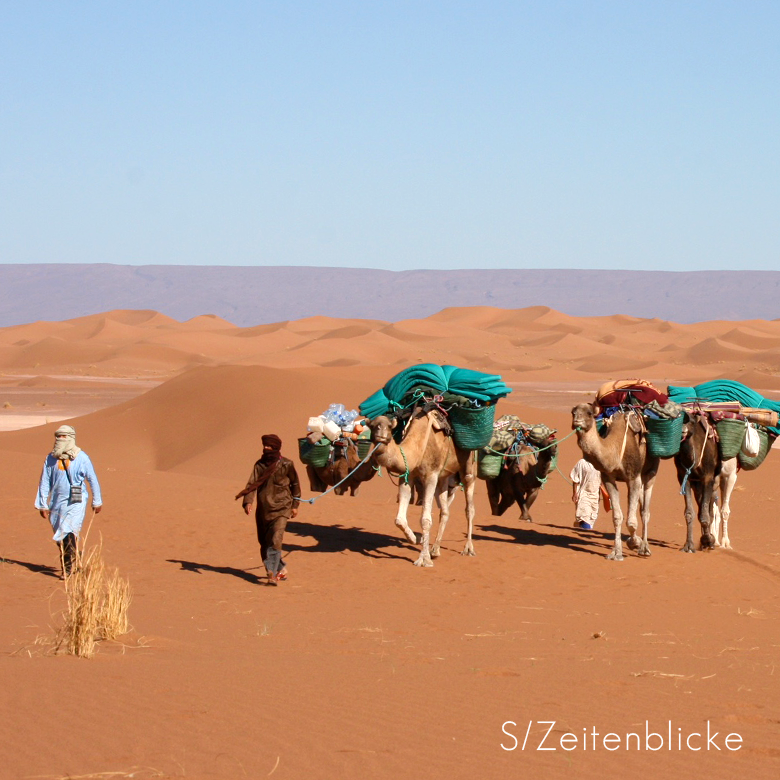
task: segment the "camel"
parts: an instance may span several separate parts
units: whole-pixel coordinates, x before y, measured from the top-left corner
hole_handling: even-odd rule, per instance
[[[554,435],[551,435],[543,444],[541,449],[526,445],[521,445],[516,453],[519,457],[510,457],[507,462],[507,468],[502,468],[497,478],[487,480],[487,490],[492,514],[499,517],[516,501],[521,511],[521,521],[533,522],[530,510],[547,478],[552,468],[557,449]]]
[[[643,432],[643,425],[636,412],[619,412],[612,417],[604,437],[597,431],[595,419],[596,411],[592,404],[579,404],[572,409],[572,427],[576,432],[578,443],[585,459],[593,465],[602,475],[602,480],[611,501],[615,533],[613,549],[607,557],[611,560],[623,561],[621,530],[624,515],[620,506],[617,482],[626,482],[628,489],[628,510],[627,523],[630,533],[628,547],[637,550],[638,555],[646,557],[652,554],[648,545],[648,532],[652,491],[660,460],[648,454]],[[637,534],[637,515],[640,503],[643,527],[641,539]]]
[[[370,461],[357,468],[361,462],[355,443],[351,440],[345,440],[345,446],[335,446],[333,459],[324,467],[306,466],[307,473],[309,477],[311,490],[315,492],[324,492],[328,487],[338,484],[351,472],[357,469],[349,478],[333,491],[337,495],[343,495],[349,490],[351,496],[357,496],[360,484],[373,478],[376,472]]]
[[[459,475],[464,488],[466,500],[467,540],[461,555],[475,555],[472,540],[474,509],[475,463],[472,451],[458,449],[448,434],[448,421],[435,409],[428,411],[417,407],[407,424],[400,445],[393,438],[393,432],[398,423],[397,419],[382,415],[369,422],[374,444],[373,462],[399,476],[399,504],[395,522],[411,543],[416,544],[416,539],[408,524],[407,511],[411,499],[412,485],[417,484],[423,487],[421,551],[415,566],[433,567],[432,558],[440,556],[440,545],[449,516],[449,510],[452,494],[450,476]],[[440,511],[439,528],[434,544],[430,547],[430,530],[432,523],[432,506],[435,498]]]
[[[701,529],[700,549],[711,549],[717,545],[712,530],[716,509],[715,497],[716,486],[722,467],[715,430],[704,414],[687,414],[683,429],[683,438],[679,452],[673,457],[685,502],[685,516],[687,528],[687,539],[681,551],[691,553],[695,552],[693,537],[694,508],[693,504],[694,496],[698,507],[698,518]],[[725,529],[727,535],[727,519]]]

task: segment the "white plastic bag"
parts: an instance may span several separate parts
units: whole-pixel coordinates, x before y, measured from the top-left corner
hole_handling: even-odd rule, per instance
[[[746,426],[746,430],[745,435],[741,449],[742,454],[751,458],[756,457],[760,451],[761,442],[759,434],[756,428],[753,424],[748,423]]]

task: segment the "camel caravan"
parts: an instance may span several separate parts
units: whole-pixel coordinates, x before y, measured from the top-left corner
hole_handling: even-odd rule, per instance
[[[312,492],[356,495],[360,484],[385,471],[398,483],[398,506],[395,523],[410,543],[419,543],[406,516],[412,502],[422,507],[419,557],[413,563],[428,568],[438,556],[455,494],[461,487],[465,496],[466,542],[461,555],[473,555],[474,493],[477,477],[485,482],[492,515],[500,516],[517,503],[522,521],[532,522],[530,510],[538,494],[557,467],[559,441],[556,430],[544,424],[530,424],[509,413],[496,418],[496,404],[512,391],[499,376],[452,366],[421,364],[403,370],[360,405],[359,412],[334,403],[325,413],[309,419],[307,436],[299,440],[299,457],[306,466]],[[687,535],[682,551],[694,553],[694,520],[697,516],[701,532],[699,549],[731,548],[728,532],[729,502],[739,471],[760,467],[777,435],[780,403],[769,401],[741,383],[720,379],[689,388],[669,386],[665,394],[644,379],[610,381],[599,389],[592,403],[580,403],[572,409],[572,432],[586,461],[599,472],[604,490],[604,506],[613,513],[614,541],[608,560],[623,560],[623,518],[628,529],[627,546],[643,558],[651,555],[648,538],[652,492],[661,459],[673,459],[684,502]],[[439,509],[439,525],[433,544],[430,539],[434,501]],[[627,483],[627,506],[623,513],[617,483]]]

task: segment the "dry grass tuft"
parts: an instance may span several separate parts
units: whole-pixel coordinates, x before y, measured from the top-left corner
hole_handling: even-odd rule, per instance
[[[86,552],[80,552],[77,563],[72,572],[65,580],[67,606],[64,612],[64,624],[55,636],[55,651],[87,658],[94,656],[98,641],[114,639],[129,631],[128,610],[132,596],[129,582],[120,577],[117,570],[107,573],[103,559],[101,545],[95,545]]]

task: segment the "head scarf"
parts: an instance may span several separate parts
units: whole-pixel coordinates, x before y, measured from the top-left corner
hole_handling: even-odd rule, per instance
[[[281,451],[282,441],[278,436],[274,434],[266,434],[261,437],[262,443],[264,447],[269,447],[277,451]]]
[[[73,460],[81,450],[76,444],[76,432],[74,428],[68,425],[61,425],[55,432],[55,440],[53,449],[51,453],[54,457],[63,460]],[[67,438],[56,438],[63,435]]]
[[[264,451],[259,463],[266,467],[258,481],[249,485],[234,498],[238,499],[263,487],[275,471],[281,459],[281,452],[282,440],[276,435],[272,434],[268,434],[261,437],[264,448],[268,447],[271,450],[267,452]]]

